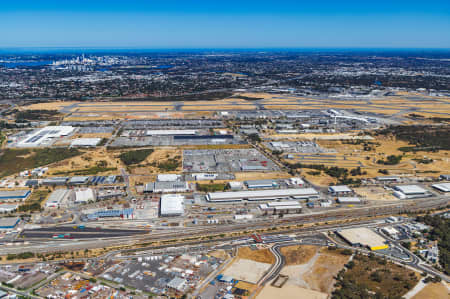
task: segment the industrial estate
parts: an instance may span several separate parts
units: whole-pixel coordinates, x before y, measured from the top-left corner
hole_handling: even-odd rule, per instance
[[[450,101],[449,58],[443,54],[428,56],[385,53],[369,54],[229,52],[225,53],[135,54],[65,54],[1,57],[0,68],[0,298],[292,298],[449,298],[450,280]]]

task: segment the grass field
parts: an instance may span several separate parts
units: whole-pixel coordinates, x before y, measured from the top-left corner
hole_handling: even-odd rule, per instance
[[[269,249],[265,249],[253,250],[249,247],[240,247],[237,255],[239,258],[246,259],[262,263],[267,263],[271,264],[275,262],[275,258]]]
[[[103,148],[92,149],[84,150],[81,155],[56,163],[50,168],[49,173],[51,175],[61,175],[65,173],[67,175],[79,174],[84,175],[101,175],[117,174],[119,169],[122,165],[119,159],[115,157],[114,152],[110,152]]]

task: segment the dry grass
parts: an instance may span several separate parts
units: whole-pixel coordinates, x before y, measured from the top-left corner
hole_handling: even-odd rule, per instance
[[[329,298],[327,294],[311,290],[297,286],[288,282],[281,288],[274,287],[269,285],[266,285],[261,292],[256,298],[259,299],[272,299],[276,298],[291,299],[298,299],[302,298],[309,299],[324,299]]]
[[[301,245],[297,246],[290,246],[281,248],[281,252],[286,259],[286,265],[298,265],[306,263],[317,253],[319,249],[317,246],[309,245]]]
[[[444,282],[440,283],[430,283],[423,288],[419,293],[415,295],[412,299],[421,299],[440,298],[450,298],[450,292],[449,287],[444,285],[446,283]]]
[[[224,250],[214,250],[216,251],[209,252],[208,255],[219,259],[226,260],[230,257],[228,253]]]
[[[269,249],[265,249],[253,250],[249,247],[240,247],[237,256],[242,259],[246,259],[258,262],[265,263],[273,264],[275,262],[275,258]]]
[[[58,172],[65,172],[78,170],[82,170],[96,166],[98,162],[102,161],[106,161],[106,168],[112,168],[116,167],[118,170],[121,165],[120,161],[110,152],[102,148],[86,150],[83,155],[78,156],[58,162],[52,165],[49,171],[49,174],[52,175]],[[110,171],[101,174],[114,174],[118,171]]]
[[[235,180],[240,181],[250,180],[267,179],[286,179],[292,177],[292,176],[285,172],[267,172],[263,173],[259,172],[237,172],[239,173],[235,173]]]

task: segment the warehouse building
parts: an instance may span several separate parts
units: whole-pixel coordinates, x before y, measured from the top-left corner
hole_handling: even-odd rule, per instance
[[[444,174],[439,176],[440,180],[445,180],[450,181],[450,174]]]
[[[153,182],[145,184],[144,193],[161,193],[180,192],[186,192],[190,191],[188,183],[184,181],[178,181],[174,182]]]
[[[18,207],[18,204],[0,204],[0,213],[8,213],[16,211]]]
[[[354,228],[341,230],[335,232],[345,240],[351,245],[353,246],[366,247],[373,251],[378,250],[386,249],[390,247],[386,244],[386,240],[379,235],[373,231],[369,229],[364,227]]]
[[[47,127],[34,131],[23,139],[23,140],[17,143],[17,147],[31,147],[46,146],[50,145],[58,138],[64,137],[69,135],[74,131],[74,127],[70,126],[47,126]]]
[[[160,217],[180,216],[184,214],[184,201],[185,197],[181,195],[177,194],[165,194],[161,196],[160,203]]]
[[[243,183],[239,181],[230,181],[228,184],[228,185],[230,188],[230,190],[235,191],[242,190],[243,188]]]
[[[87,184],[89,181],[90,177],[88,176],[75,176],[71,178],[70,178],[68,182],[69,185],[80,185]]]
[[[133,219],[134,217],[134,209],[132,208],[128,208],[120,210],[118,209],[108,210],[101,210],[87,215],[88,220],[95,220],[101,218],[116,218],[129,219]]]
[[[337,200],[338,203],[343,204],[360,204],[361,202],[361,200],[357,197],[338,197]]]
[[[80,189],[75,191],[75,203],[79,204],[83,203],[87,203],[91,201],[94,202],[96,199],[94,192],[91,188],[87,188],[83,189]]]
[[[71,147],[95,147],[100,143],[102,139],[100,138],[75,138],[71,143]]]
[[[0,201],[12,202],[13,201],[21,201],[27,199],[31,192],[30,190],[6,190],[4,191],[0,191]]]
[[[444,193],[450,192],[450,183],[443,183],[439,184],[433,184],[432,187],[442,192],[446,192]]]
[[[160,182],[172,182],[179,181],[181,179],[181,175],[175,174],[158,174],[157,177],[157,181]]]
[[[67,177],[52,177],[54,178],[49,178],[45,179],[42,181],[42,185],[49,186],[61,186],[66,184],[69,178]]]
[[[267,213],[270,214],[278,214],[276,215],[285,214],[298,214],[302,212],[302,207],[299,202],[295,201],[283,201],[279,202],[271,202],[264,204],[259,205],[259,207],[262,211]]]
[[[199,181],[200,180],[215,180],[218,176],[218,174],[214,173],[196,173],[192,174],[192,176],[195,180]]]
[[[246,185],[248,189],[256,189],[269,188],[273,188],[278,186],[278,184],[276,181],[268,179],[269,180],[251,180],[245,181],[245,185]]]
[[[247,191],[225,192],[215,192],[207,194],[206,199],[211,202],[223,202],[238,201],[247,200],[251,201],[264,200],[291,199],[315,199],[319,198],[319,193],[315,189],[311,188],[301,188],[297,189],[277,189],[269,190]]]
[[[345,195],[353,193],[353,190],[348,187],[349,186],[343,185],[341,185],[337,186],[330,186],[327,191],[333,195],[337,196],[341,195]]]
[[[377,179],[376,180],[383,183],[388,183],[399,182],[401,181],[400,177],[394,176],[379,176],[375,178]]]
[[[4,218],[0,218],[0,230],[9,230],[13,229],[17,226],[20,221],[20,218],[18,217],[2,217]]]
[[[402,185],[400,186],[395,186],[393,195],[400,199],[410,199],[428,197],[432,196],[432,193],[417,185]]]
[[[65,189],[55,189],[50,195],[45,204],[45,207],[48,208],[60,208],[63,201],[68,198],[68,197],[71,193],[71,190]]]

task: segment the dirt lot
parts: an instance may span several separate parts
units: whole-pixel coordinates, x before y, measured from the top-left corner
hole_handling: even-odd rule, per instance
[[[307,245],[303,245],[299,246],[293,246],[285,247],[281,248],[281,252],[286,259],[286,265],[296,265],[303,264],[307,262],[317,253],[319,249],[317,246]]]
[[[249,247],[240,247],[237,255],[239,258],[246,259],[262,263],[267,263],[271,264],[275,262],[275,258],[269,249],[265,249],[253,250]]]
[[[102,172],[96,173],[99,175],[118,174],[118,170],[121,165],[120,161],[114,157],[113,153],[110,152],[103,148],[99,148],[97,149],[92,149],[86,150],[83,155],[64,160],[60,162],[54,164],[49,171],[49,175],[59,175],[58,172],[60,173],[74,171],[78,170],[82,171],[96,166],[103,161],[106,163],[104,168],[116,168],[116,170],[109,170]]]
[[[412,299],[421,299],[440,298],[450,298],[450,290],[449,286],[444,286],[445,282],[441,282],[443,283],[430,283],[422,289],[419,293],[415,295]]]
[[[209,254],[210,256],[224,260],[225,260],[229,258],[229,254],[226,251],[222,250],[214,250],[216,251],[209,252]]]
[[[298,299],[302,298],[309,299],[324,299],[328,298],[328,294],[315,291],[300,287],[295,285],[288,282],[281,288],[274,287],[267,284],[256,298],[259,299],[271,299],[275,298],[292,299]]]
[[[349,256],[343,255],[336,251],[331,251],[326,248],[321,248],[319,256],[314,265],[308,272],[304,277],[305,281],[307,282],[311,289],[322,292],[330,294],[333,288],[335,281],[334,277],[343,267],[345,263],[347,263],[349,259]]]
[[[232,277],[237,280],[242,280],[254,284],[256,284],[258,281],[270,267],[272,265],[268,263],[257,262],[252,260],[242,258],[238,258],[224,271],[224,275]]]

